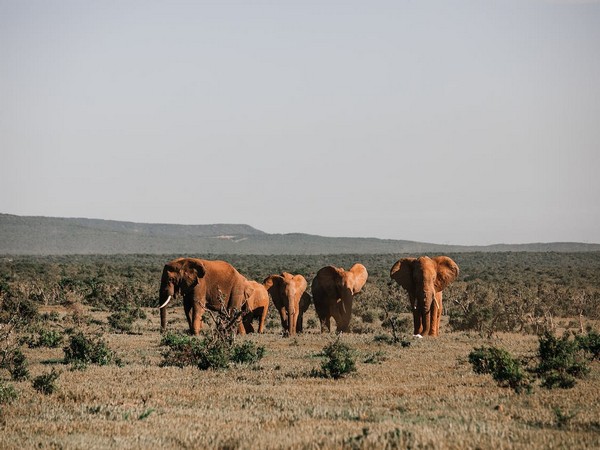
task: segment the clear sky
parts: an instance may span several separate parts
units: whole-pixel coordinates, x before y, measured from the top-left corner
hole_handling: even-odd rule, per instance
[[[297,1],[94,1],[0,0],[0,213],[188,224],[246,223],[269,233],[301,232],[331,236],[377,237],[454,244],[474,244],[576,241],[600,243],[600,3],[591,1],[495,0]]]

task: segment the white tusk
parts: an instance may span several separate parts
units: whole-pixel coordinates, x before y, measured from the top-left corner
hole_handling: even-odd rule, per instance
[[[169,294],[169,296],[165,302],[160,306],[159,305],[159,309],[161,309],[165,307],[170,301],[172,297]]]

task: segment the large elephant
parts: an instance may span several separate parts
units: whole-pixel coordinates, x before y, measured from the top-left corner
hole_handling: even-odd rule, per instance
[[[414,329],[414,335],[418,337],[422,335],[439,336],[439,326],[442,310],[442,291],[455,280],[459,273],[459,267],[452,259],[446,256],[439,256],[432,258],[423,256],[416,258],[402,258],[393,265],[390,272],[390,277],[394,280],[408,292],[413,315]]]
[[[235,310],[240,311],[245,301],[244,293],[247,280],[232,266],[228,263],[223,261],[213,261],[191,258],[179,258],[169,262],[164,266],[159,293],[159,299],[161,319],[161,331],[165,331],[167,323],[167,313],[166,307],[172,298],[178,294],[182,295],[185,313],[191,334],[199,335],[202,325],[202,316],[206,309],[219,311],[224,307],[231,313]],[[246,334],[241,319],[238,325],[238,331],[242,334]]]
[[[263,334],[269,305],[269,294],[263,285],[255,281],[247,280],[244,293],[245,301],[245,312],[243,318],[243,322],[246,333],[254,332],[253,320],[258,318],[259,322],[258,332]]]
[[[348,332],[350,322],[354,295],[361,291],[366,282],[368,277],[368,273],[365,267],[361,264],[355,264],[347,271],[342,268],[331,266],[324,267],[318,271],[312,283],[311,290],[316,311],[321,323],[321,332],[330,331],[330,319],[333,317],[336,323],[338,332]]]
[[[263,283],[270,295],[276,308],[279,312],[284,333],[288,335],[293,335],[303,330],[303,315],[310,305],[311,300],[310,295],[306,292],[307,282],[305,278],[301,275],[294,275],[284,272],[278,275],[272,275],[266,278]]]

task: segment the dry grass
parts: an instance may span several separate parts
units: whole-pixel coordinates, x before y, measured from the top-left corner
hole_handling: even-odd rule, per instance
[[[91,366],[83,371],[73,371],[59,362],[63,356],[62,349],[25,349],[32,378],[55,367],[62,371],[55,394],[46,396],[34,391],[30,381],[13,384],[19,392],[18,400],[2,407],[0,422],[0,448],[298,448],[558,448],[600,448],[600,369],[598,361],[592,365],[592,374],[571,390],[547,390],[536,386],[533,393],[517,395],[511,390],[497,387],[491,377],[474,374],[467,360],[468,353],[476,346],[488,345],[502,346],[517,355],[534,354],[538,340],[533,336],[506,334],[489,340],[464,333],[448,333],[444,323],[440,338],[416,340],[407,348],[376,343],[373,334],[345,335],[340,338],[358,351],[357,374],[338,380],[310,377],[311,370],[320,366],[319,351],[335,337],[318,334],[314,327],[295,338],[281,338],[278,328],[263,334],[237,338],[250,339],[268,348],[266,355],[255,367],[235,367],[226,371],[201,371],[195,368],[159,367],[161,353],[158,315],[147,309],[148,319],[135,322],[141,334],[129,335],[104,333],[104,338],[123,360],[124,366]],[[182,330],[187,328],[179,306],[170,310],[171,329]],[[379,365],[362,362],[377,351],[385,356]],[[105,323],[107,314],[85,310],[85,314]],[[560,422],[555,408],[570,417]],[[307,318],[315,316],[311,308]]]

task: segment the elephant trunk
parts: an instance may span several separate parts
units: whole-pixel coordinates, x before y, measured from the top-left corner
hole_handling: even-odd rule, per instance
[[[420,316],[422,331],[422,335],[428,335],[431,329],[432,315],[432,305],[435,300],[435,291],[430,292],[424,292],[423,298],[418,300],[418,307],[420,310]]]
[[[158,307],[160,311],[161,323],[161,332],[164,332],[166,330],[167,322],[167,306],[173,298],[175,294],[175,287],[171,284],[166,283],[162,282],[159,292],[159,303]]]

